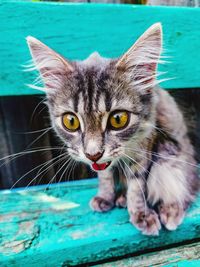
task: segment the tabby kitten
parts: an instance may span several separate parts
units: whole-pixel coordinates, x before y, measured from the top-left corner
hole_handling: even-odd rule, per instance
[[[194,151],[187,134],[187,129],[182,115],[173,98],[165,91],[157,87],[156,72],[162,49],[162,29],[160,23],[156,23],[149,28],[125,54],[118,59],[107,59],[100,57],[98,53],[93,53],[87,60],[70,62],[33,37],[28,37],[27,40],[35,67],[39,71],[45,87],[39,88],[47,93],[47,102],[53,127],[59,136],[67,146],[68,151],[72,158],[89,164],[93,170],[98,171],[99,183],[98,194],[91,200],[90,205],[93,210],[100,212],[105,212],[116,206],[127,207],[130,217],[130,222],[144,234],[151,235],[158,235],[161,225],[170,230],[175,230],[184,218],[186,209],[194,199],[198,188],[198,181]],[[123,190],[117,190],[119,182]]]

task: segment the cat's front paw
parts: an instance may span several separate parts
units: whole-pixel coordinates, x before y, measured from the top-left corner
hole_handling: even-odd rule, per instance
[[[169,230],[175,230],[182,222],[185,215],[185,212],[182,206],[176,203],[172,204],[165,204],[161,203],[158,208],[158,210],[160,218],[161,223]]]
[[[127,206],[127,200],[125,196],[123,195],[121,195],[116,199],[115,204],[116,206],[120,208],[126,208]]]
[[[90,204],[91,209],[95,210],[93,211],[101,212],[105,212],[113,208],[114,206],[114,202],[106,200],[104,198],[97,196],[95,196],[95,197],[91,199]]]
[[[157,214],[154,210],[149,209],[145,211],[141,211],[135,212],[130,214],[130,221],[137,229],[141,230],[144,235],[154,235],[154,236],[159,234],[159,230],[161,229],[161,225]]]

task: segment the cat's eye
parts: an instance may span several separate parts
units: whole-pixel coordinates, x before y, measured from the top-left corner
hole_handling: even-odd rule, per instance
[[[129,121],[129,116],[128,112],[124,111],[116,111],[112,113],[111,114],[109,118],[109,122],[108,120],[110,128],[114,130],[118,130],[122,129],[126,127]]]
[[[80,127],[80,123],[78,118],[75,114],[71,113],[67,113],[63,115],[62,120],[63,125],[67,130],[72,131],[77,131]]]

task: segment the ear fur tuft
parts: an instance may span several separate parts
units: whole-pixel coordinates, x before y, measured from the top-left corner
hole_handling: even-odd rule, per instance
[[[56,89],[57,89],[61,86],[62,86],[63,79],[63,75],[74,70],[70,63],[60,55],[53,50],[37,39],[29,35],[26,39],[33,60],[33,64],[29,65],[29,70],[33,70],[35,69],[39,71],[40,73],[40,77],[43,81],[45,85],[45,88],[37,87],[37,82],[38,84],[39,79],[36,80],[36,84],[32,86],[33,88],[41,90]]]
[[[143,34],[135,43],[119,60],[116,65],[117,69],[125,74],[127,78],[128,82],[130,82],[134,88],[139,88],[140,90],[148,88],[155,86],[156,82],[156,72],[162,50],[162,28],[160,22],[152,25],[149,29],[146,30]]]

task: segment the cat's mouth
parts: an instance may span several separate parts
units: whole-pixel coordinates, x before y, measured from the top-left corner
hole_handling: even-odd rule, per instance
[[[101,171],[106,169],[111,163],[111,161],[107,161],[109,162],[99,163],[99,164],[95,162],[92,163],[92,168],[96,171]]]

